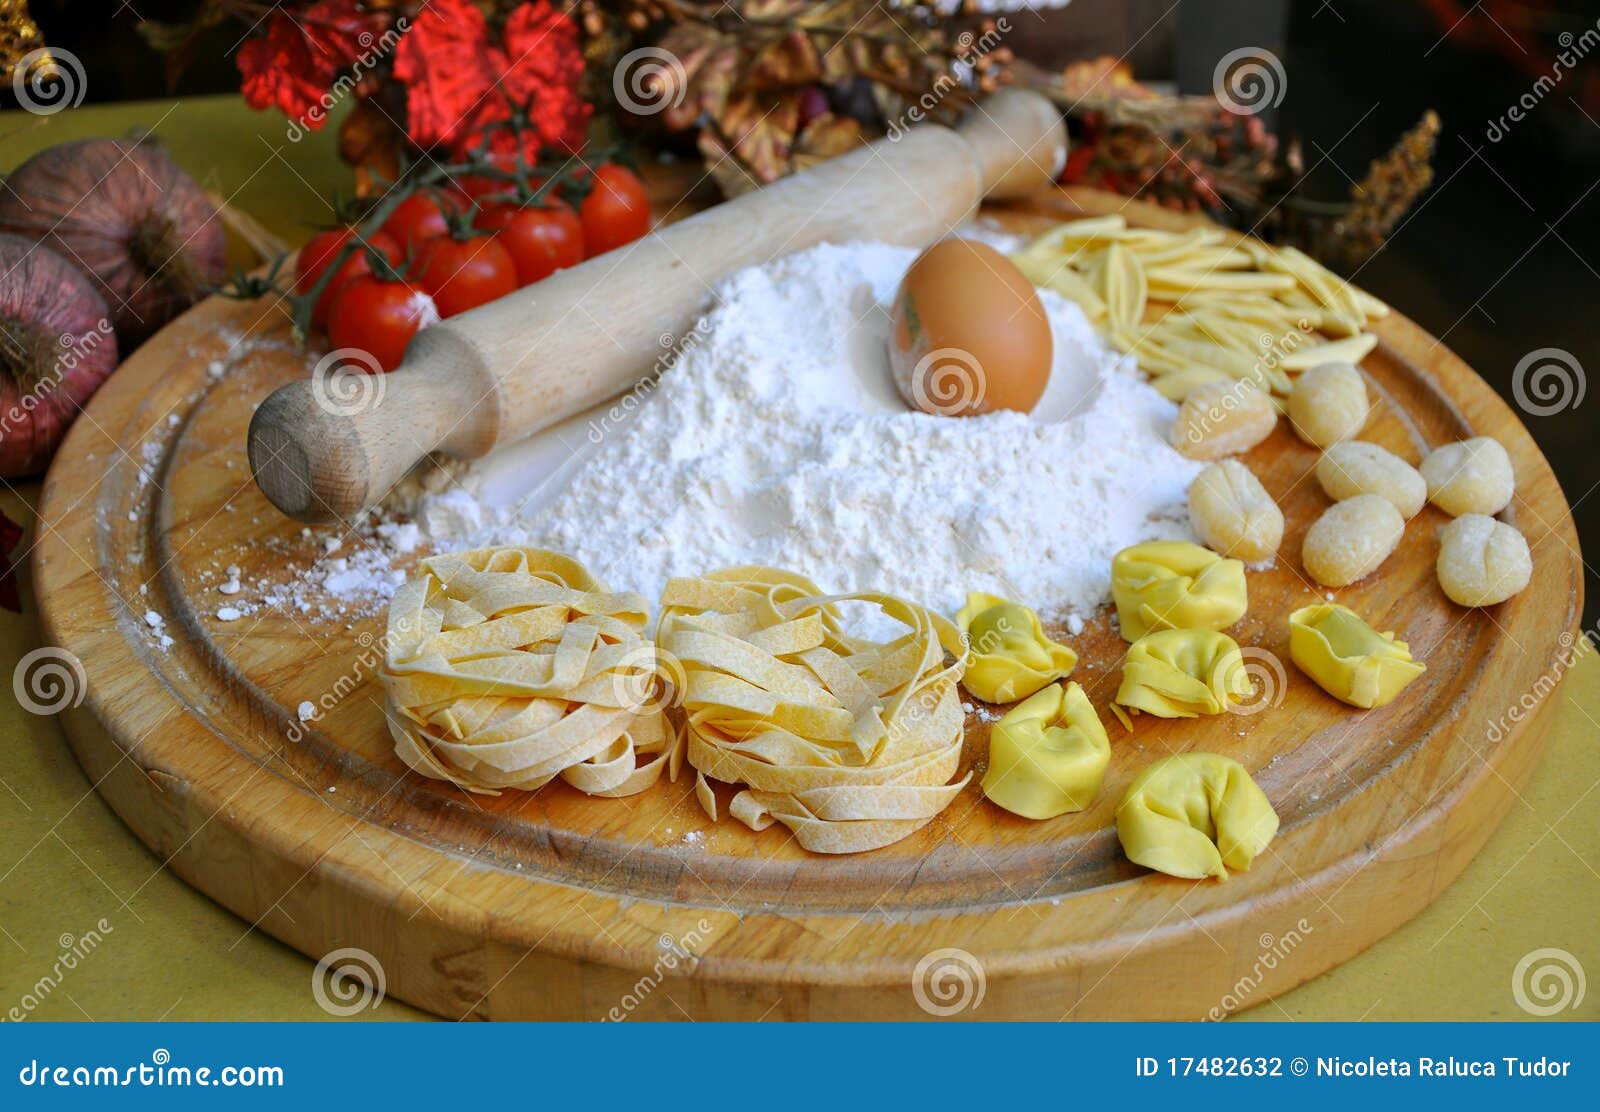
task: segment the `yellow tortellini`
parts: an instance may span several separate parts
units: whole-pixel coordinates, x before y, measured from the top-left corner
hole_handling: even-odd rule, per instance
[[[1112,560],[1112,591],[1123,638],[1132,643],[1153,630],[1172,628],[1221,630],[1237,622],[1247,611],[1247,596],[1243,562],[1223,557],[1187,541],[1157,541],[1136,545],[1119,551]]]
[[[1182,878],[1227,877],[1229,868],[1245,871],[1275,836],[1280,821],[1267,798],[1240,763],[1224,756],[1207,753],[1187,753],[1164,758],[1147,767],[1132,781],[1116,811],[1118,837],[1129,860],[1155,870]]]
[[[1290,616],[1290,651],[1295,664],[1333,697],[1367,710],[1390,703],[1400,691],[1425,671],[1425,664],[1412,659],[1407,643],[1395,640],[1393,632],[1379,633],[1348,608],[1337,604],[1315,604],[1294,611]]]
[[[1078,661],[1075,651],[1046,637],[1037,614],[1029,608],[986,593],[971,592],[955,621],[969,640],[969,659],[962,685],[977,698],[990,703],[1005,703],[1029,697],[1049,684],[1070,674]]]
[[[1118,706],[1167,718],[1183,718],[1222,713],[1233,703],[1251,696],[1254,689],[1238,645],[1224,633],[1202,629],[1176,629],[1151,632],[1131,645],[1124,659],[1122,679],[1111,708],[1127,726],[1128,720]]]
[[[1111,756],[1107,735],[1089,700],[1078,683],[1050,684],[1013,708],[992,727],[987,771],[982,782],[983,792],[998,805],[1023,817],[1040,820],[1087,808],[1101,788]]]

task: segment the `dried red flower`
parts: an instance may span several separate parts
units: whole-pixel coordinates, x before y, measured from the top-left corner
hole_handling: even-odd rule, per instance
[[[434,0],[419,12],[395,50],[394,74],[407,88],[407,130],[412,141],[423,147],[445,144],[457,145],[468,132],[488,122],[495,107],[494,84],[504,66],[504,56],[490,45],[487,24],[482,12],[465,0]]]
[[[510,120],[514,106],[527,111],[532,134],[522,139],[529,155],[546,145],[574,150],[582,145],[591,109],[578,93],[584,65],[576,25],[567,13],[542,0],[520,4],[507,18],[499,45],[494,44],[483,13],[465,0],[435,0],[420,13],[396,50],[395,76],[407,85],[408,135],[419,146],[447,145],[456,156],[483,143],[489,126]],[[514,150],[518,141],[496,130],[488,135],[492,150]]]
[[[512,103],[527,106],[534,129],[545,144],[573,151],[583,145],[591,109],[578,92],[585,69],[576,24],[566,13],[555,9],[547,0],[535,0],[518,7],[508,19],[502,37],[508,67],[500,84]]]
[[[237,65],[243,77],[242,91],[247,103],[256,110],[277,106],[285,115],[312,130],[320,129],[326,117],[324,97],[338,75],[371,47],[386,17],[358,10],[356,0],[319,0],[296,13],[279,7],[267,20],[264,34],[250,38],[237,53]]]

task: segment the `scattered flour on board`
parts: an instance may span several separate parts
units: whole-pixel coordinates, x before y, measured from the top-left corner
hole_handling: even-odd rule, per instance
[[[1078,308],[1049,290],[1039,292],[1052,326],[1055,350],[1050,388],[1032,415],[1003,412],[961,420],[909,412],[892,385],[886,358],[889,301],[916,251],[880,244],[821,245],[732,276],[658,382],[477,463],[423,469],[353,536],[306,536],[326,551],[295,579],[255,592],[260,603],[329,617],[374,612],[393,592],[414,554],[510,543],[560,549],[581,561],[612,589],[639,591],[653,601],[667,578],[743,563],[773,564],[808,575],[828,591],[888,591],[953,614],[969,590],[986,590],[1028,603],[1076,629],[1108,597],[1110,556],[1124,546],[1155,537],[1189,537],[1185,490],[1201,466],[1180,456],[1165,440],[1176,408],[1145,383],[1131,362],[1105,349]]]

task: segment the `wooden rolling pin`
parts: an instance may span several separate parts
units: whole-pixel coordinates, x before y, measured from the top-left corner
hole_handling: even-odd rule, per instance
[[[268,500],[292,517],[312,522],[349,518],[376,502],[430,451],[474,459],[629,389],[658,362],[662,336],[682,336],[693,326],[717,283],[742,268],[826,241],[876,240],[920,248],[969,219],[982,198],[1018,198],[1053,180],[1064,164],[1067,142],[1059,111],[1037,93],[1009,90],[985,100],[957,130],[924,123],[722,204],[418,333],[400,365],[355,407],[332,399],[327,381],[301,381],[279,388],[257,408],[249,428],[248,453],[255,479]]]

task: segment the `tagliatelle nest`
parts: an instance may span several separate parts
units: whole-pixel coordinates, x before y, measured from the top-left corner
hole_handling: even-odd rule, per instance
[[[504,788],[534,790],[558,776],[587,794],[611,797],[632,795],[655,784],[664,770],[675,780],[684,748],[651,699],[655,682],[655,648],[645,639],[646,603],[639,594],[610,594],[580,565],[566,556],[531,548],[490,548],[429,558],[390,603],[383,679],[387,716],[399,758],[419,773],[475,792],[495,793]]]
[[[806,850],[821,853],[861,852],[891,844],[917,831],[951,803],[971,777],[953,783],[962,748],[964,717],[957,688],[966,654],[955,624],[922,607],[882,593],[827,596],[804,577],[765,567],[738,567],[700,578],[672,580],[664,590],[658,636],[665,658],[681,677],[689,762],[697,771],[699,800],[714,820],[718,809],[707,779],[745,785],[730,804],[730,813],[755,831],[782,822]],[[867,603],[908,628],[906,634],[882,644],[842,633],[838,603]]]

